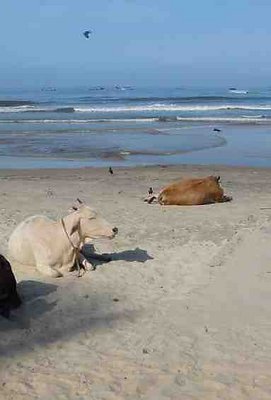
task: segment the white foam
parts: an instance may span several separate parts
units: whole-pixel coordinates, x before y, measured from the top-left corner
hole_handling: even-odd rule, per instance
[[[25,105],[23,106],[18,106],[10,107],[12,106],[4,107],[0,107],[0,113],[10,113],[17,112],[15,113],[22,112],[36,110],[35,106]]]
[[[251,122],[256,123],[254,122],[265,123],[271,123],[271,118],[258,118],[252,117],[250,118],[238,117],[191,117],[177,117],[178,122],[179,121],[200,122],[211,122],[240,123],[246,123],[246,124]]]
[[[95,123],[108,123],[113,122],[117,123],[126,122],[140,123],[145,122],[152,122],[157,121],[157,118],[153,117],[155,118],[138,118],[116,119],[101,119],[103,118],[95,119],[83,119],[85,120],[77,119],[67,119],[63,120],[57,119],[35,119],[9,120],[1,120],[0,118],[0,124],[3,123],[17,123],[18,121],[21,123],[31,123],[35,124],[46,123],[58,124],[59,123],[74,124]]]
[[[264,118],[266,117],[263,115],[253,115],[255,116],[251,115],[242,115],[243,118],[255,119]]]
[[[271,105],[241,105],[237,104],[209,105],[199,105],[193,106],[189,105],[163,104],[151,104],[153,105],[131,106],[109,107],[75,107],[75,112],[93,112],[91,113],[100,112],[106,113],[125,112],[133,112],[160,111],[206,111],[233,110],[271,110]]]
[[[231,93],[238,94],[248,94],[248,91],[244,90],[231,89],[229,90]]]
[[[255,104],[246,105],[242,104],[232,104],[210,105],[185,105],[156,103],[154,104],[144,105],[122,106],[113,106],[105,107],[95,106],[91,107],[87,106],[83,107],[74,107],[75,112],[82,113],[99,113],[140,112],[165,111],[182,111],[187,112],[191,111],[206,112],[212,111],[235,110],[252,110],[266,111],[271,110],[271,104],[265,104],[261,105]],[[16,113],[28,111],[42,112],[47,111],[53,111],[56,109],[49,107],[43,108],[27,105],[22,106],[8,107],[0,107],[0,113]]]

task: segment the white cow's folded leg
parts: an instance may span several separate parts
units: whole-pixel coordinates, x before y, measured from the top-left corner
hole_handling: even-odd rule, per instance
[[[43,274],[52,277],[56,278],[59,277],[63,276],[58,270],[54,269],[49,266],[41,265],[42,264],[37,264],[37,269]]]

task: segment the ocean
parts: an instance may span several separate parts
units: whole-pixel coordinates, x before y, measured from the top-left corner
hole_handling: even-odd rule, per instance
[[[45,88],[34,90],[0,90],[0,168],[69,168],[93,166],[124,166],[174,164],[214,164],[267,167],[271,167],[271,88],[264,89],[228,88],[216,89],[162,88],[137,88],[117,85],[113,87],[91,87],[72,89]]]

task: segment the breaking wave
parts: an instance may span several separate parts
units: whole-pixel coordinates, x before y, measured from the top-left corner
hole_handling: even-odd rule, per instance
[[[247,124],[253,124],[257,123],[262,124],[271,124],[271,118],[267,118],[263,116],[259,118],[255,117],[237,117],[235,118],[219,117],[177,117],[178,122],[179,121],[196,122],[209,122],[214,123],[212,122],[221,123],[230,123],[235,124],[233,123],[240,124],[238,123]]]
[[[38,109],[24,110],[24,112],[32,112],[49,113],[71,113],[75,112],[75,111],[74,107],[58,107],[60,108],[50,109]]]
[[[48,108],[40,108],[33,105],[22,105],[20,106],[0,106],[0,113],[23,113],[30,112],[49,113],[53,113],[51,112],[58,113],[56,112],[63,113],[71,113],[76,111],[73,107],[68,107]]]
[[[271,111],[271,104],[241,104],[197,105],[185,105],[171,104],[155,103],[153,104],[140,105],[102,106],[76,106],[58,107],[54,108],[50,107],[40,107],[28,104],[17,106],[0,105],[0,113],[53,113],[112,113],[145,112],[200,112],[223,111],[245,110],[248,111]]]
[[[145,123],[158,122],[162,123],[179,122],[184,122],[223,123],[240,124],[238,123],[247,124],[271,124],[271,117],[266,117],[263,115],[261,116],[252,116],[230,117],[187,117],[177,116],[172,118],[163,116],[157,117],[148,117],[126,118],[103,118],[81,119],[0,119],[0,124],[11,124],[15,123],[26,124],[80,124],[103,123]]]
[[[135,112],[158,111],[206,111],[235,110],[271,110],[271,105],[243,105],[235,104],[213,105],[197,105],[193,106],[187,105],[165,104],[158,104],[132,106],[108,107],[96,107],[98,106],[90,107],[75,107],[75,112],[99,112],[103,113],[126,112]]]

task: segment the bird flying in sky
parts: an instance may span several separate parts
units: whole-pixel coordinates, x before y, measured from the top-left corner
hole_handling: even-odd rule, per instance
[[[87,30],[83,32],[83,34],[85,37],[85,38],[89,39],[91,34],[93,33],[92,30]]]

